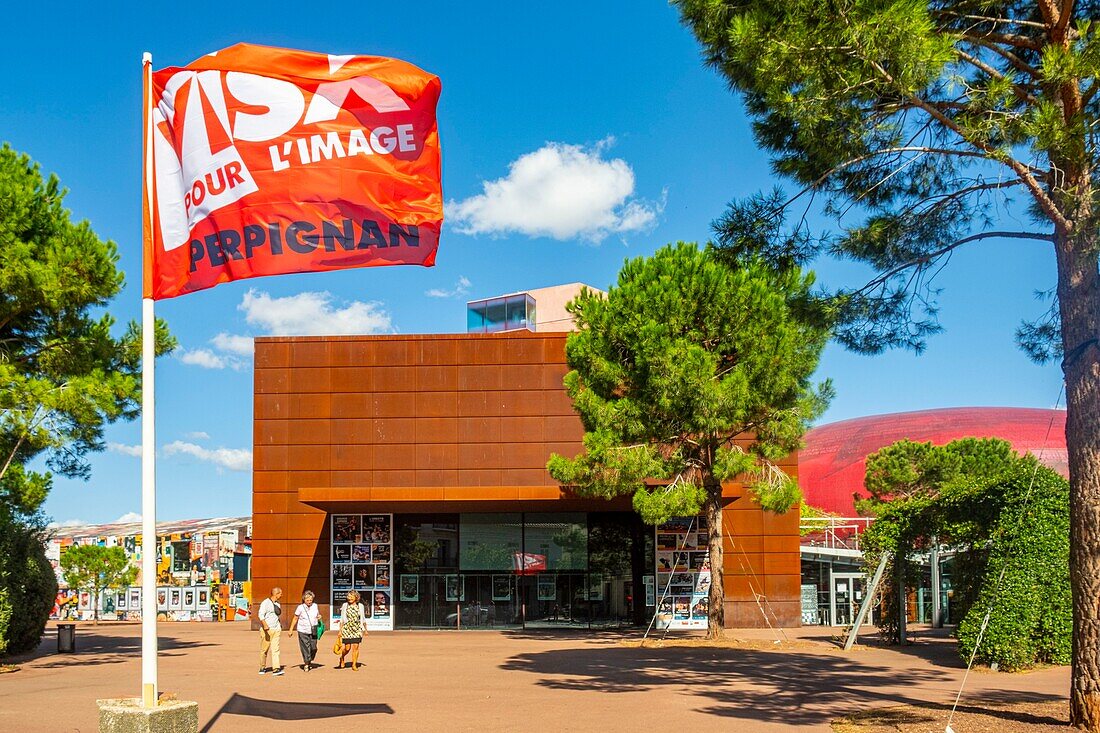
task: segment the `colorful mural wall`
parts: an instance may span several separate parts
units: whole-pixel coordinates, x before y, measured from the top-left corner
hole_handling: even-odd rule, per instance
[[[168,621],[248,620],[251,595],[250,569],[252,523],[250,517],[189,520],[157,524],[157,619]],[[93,617],[93,599],[87,589],[71,589],[65,584],[60,562],[67,548],[77,545],[121,546],[139,571],[133,587],[105,590],[98,599],[100,619],[137,620],[141,619],[141,565],[142,561],[141,522],[56,528],[47,543],[47,556],[56,573],[60,589],[51,618],[89,620]]]

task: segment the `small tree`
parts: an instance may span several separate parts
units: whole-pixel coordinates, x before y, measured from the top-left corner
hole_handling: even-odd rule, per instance
[[[1069,596],[1069,510],[1067,481],[1032,457],[1016,455],[1005,440],[966,438],[940,446],[902,440],[868,457],[866,485],[878,520],[861,536],[866,562],[872,568],[883,551],[896,555],[889,573],[896,585],[902,572],[909,583],[917,578],[916,568],[905,559],[912,551],[928,550],[933,540],[954,547],[952,616],[958,620],[959,652],[968,659],[983,625],[987,628],[976,658],[1011,670],[1042,662],[1063,664],[1069,661],[1071,622]],[[898,629],[898,597],[886,592],[882,628],[890,639]],[[991,616],[987,627],[983,620],[987,611]]]
[[[92,594],[93,614],[94,621],[98,623],[99,599],[102,590],[132,585],[138,569],[131,565],[123,549],[119,547],[105,547],[97,545],[77,545],[71,547],[62,555],[61,562],[65,581],[71,588],[88,591]]]
[[[16,654],[34,649],[38,645],[57,596],[57,581],[55,573],[45,553],[45,534],[41,518],[35,517],[28,521],[20,521],[0,511],[0,656]]]
[[[805,296],[813,280],[792,269],[781,277],[751,262],[728,267],[694,244],[681,243],[660,249],[653,257],[628,261],[607,296],[585,290],[568,306],[579,329],[568,338],[566,388],[585,427],[584,453],[572,459],[554,454],[547,465],[552,477],[582,496],[606,498],[629,494],[645,523],[658,524],[676,516],[706,515],[712,579],[709,594],[709,635],[720,637],[724,623],[722,484],[739,476],[751,481],[757,498],[766,509],[784,513],[801,499],[796,483],[773,463],[798,447],[807,425],[823,411],[832,393],[830,384],[810,385],[827,333],[798,317],[792,304]]]

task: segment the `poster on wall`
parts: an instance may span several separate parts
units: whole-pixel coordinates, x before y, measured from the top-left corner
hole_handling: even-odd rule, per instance
[[[461,576],[456,574],[445,575],[445,600],[453,602],[464,601],[464,590]]]
[[[492,575],[492,600],[497,601],[508,601],[512,599],[511,577],[506,575]]]
[[[183,609],[192,611],[197,610],[196,597],[196,592],[194,588],[185,588],[183,592]]]
[[[391,596],[389,592],[383,591],[375,591],[373,595],[372,618],[376,620],[381,619],[391,619]]]
[[[169,588],[169,595],[168,610],[174,611],[182,609],[182,589],[178,588]]]
[[[353,589],[360,593],[361,600],[367,611],[365,622],[366,630],[393,630],[392,584],[393,570],[392,526],[393,518],[391,514],[338,514],[331,517],[331,573],[332,603],[330,611],[332,623],[337,621],[348,590]],[[416,580],[414,588],[403,579],[398,591],[402,600],[419,600],[419,586],[417,576],[411,576]],[[416,597],[405,599],[406,590],[412,590]]]
[[[333,519],[332,534],[334,543],[347,543],[358,542],[362,540],[361,519],[360,515],[334,515]]]
[[[210,605],[209,594],[209,589],[204,587],[205,588],[199,588],[197,592],[197,606],[199,610],[208,610]]]
[[[141,588],[131,588],[129,591],[129,606],[131,610],[140,611],[142,607],[141,596]]]
[[[157,611],[168,611],[168,587],[158,587],[156,591],[157,595]]]
[[[346,589],[351,588],[352,582],[352,570],[353,566],[349,565],[341,564],[332,566],[332,587],[335,589]]]
[[[659,628],[680,629],[706,629],[708,625],[709,592],[711,581],[709,551],[707,547],[706,519],[701,516],[671,519],[655,529],[655,560],[657,572],[657,587],[646,585],[647,606],[657,599]],[[651,599],[651,592],[659,598]]]
[[[400,601],[405,601],[414,602],[419,600],[419,579],[418,575],[413,574],[411,575],[400,575]]]
[[[539,575],[538,579],[537,592],[538,601],[552,601],[556,600],[556,580],[554,576]]]
[[[117,610],[124,611],[128,610],[128,601],[129,595],[127,589],[122,589],[118,591],[117,606]]]
[[[357,564],[353,566],[353,587],[357,590],[368,590],[374,588],[375,578],[375,569],[373,565],[367,564]]]

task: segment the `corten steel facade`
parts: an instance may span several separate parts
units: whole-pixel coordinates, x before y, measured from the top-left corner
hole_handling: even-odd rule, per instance
[[[544,468],[551,452],[573,456],[581,451],[582,426],[563,387],[565,333],[518,333],[500,334],[259,338],[255,344],[252,593],[257,604],[274,585],[284,588],[284,612],[288,615],[305,587],[314,590],[325,614],[330,596],[330,515],[344,513],[380,513],[477,512],[630,512],[629,498],[611,502],[576,498],[559,487]],[[752,504],[739,484],[727,485],[725,560],[726,624],[737,628],[765,625],[754,592],[766,596],[772,624],[799,625],[799,514],[773,515]],[[797,462],[793,455],[782,468],[794,474]],[[401,627],[401,606],[395,598],[397,625]]]

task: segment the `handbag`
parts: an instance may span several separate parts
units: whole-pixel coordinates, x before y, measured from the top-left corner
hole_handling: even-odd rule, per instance
[[[322,619],[319,619],[317,625],[315,629],[315,635],[318,640],[321,639],[326,629],[325,625]]]

